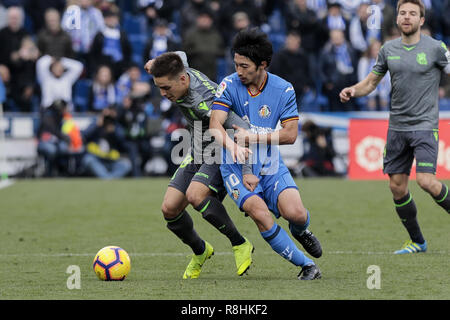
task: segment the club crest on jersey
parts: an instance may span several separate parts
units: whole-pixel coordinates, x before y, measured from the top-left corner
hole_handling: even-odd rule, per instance
[[[227,86],[227,85],[225,81],[222,81],[219,85],[216,92],[215,96],[218,98],[220,98],[225,90]]]
[[[264,119],[269,117],[271,113],[271,111],[269,107],[270,106],[264,105],[262,106],[261,106],[258,112],[259,116]]]
[[[423,53],[418,53],[416,59],[418,64],[422,65],[426,65],[428,64],[426,56],[426,54],[422,52]]]
[[[239,197],[240,193],[238,189],[234,189],[232,192],[232,195],[235,200],[237,200]]]

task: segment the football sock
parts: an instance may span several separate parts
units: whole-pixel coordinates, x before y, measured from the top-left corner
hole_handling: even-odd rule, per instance
[[[308,227],[310,223],[310,215],[308,210],[307,213],[307,220],[305,224],[304,225],[300,225],[289,222],[289,228],[292,235],[296,238],[300,237],[303,233]]]
[[[396,211],[402,222],[402,223],[407,230],[409,234],[412,241],[421,244],[423,244],[425,241],[421,232],[417,219],[417,209],[411,194],[408,191],[408,194],[402,198],[398,200],[394,200]]]
[[[292,263],[297,266],[302,266],[313,264],[315,263],[312,260],[305,256],[303,252],[298,249],[295,244],[289,236],[285,230],[275,223],[274,223],[273,227],[267,231],[261,232],[262,237],[267,241],[274,251],[281,255],[284,258]]]
[[[217,198],[212,196],[208,196],[199,206],[194,209],[200,212],[205,220],[206,220],[229,239],[233,247],[234,246],[239,245],[245,242],[245,240],[241,234],[238,231],[223,205]]]
[[[450,196],[448,188],[445,184],[442,184],[442,188],[440,194],[436,197],[434,197],[436,203],[442,207],[448,213],[450,213]]]
[[[166,219],[167,224],[167,228],[173,232],[181,241],[189,246],[193,251],[195,255],[201,255],[205,250],[205,244],[203,240],[199,236],[195,230],[193,226],[193,222],[190,216],[187,211],[183,210],[178,216],[173,219]]]

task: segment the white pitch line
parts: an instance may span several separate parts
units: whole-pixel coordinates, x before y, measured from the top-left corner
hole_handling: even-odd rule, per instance
[[[4,258],[13,257],[56,257],[54,258],[63,257],[94,257],[96,253],[23,253],[19,254],[0,254],[0,257]],[[140,257],[169,257],[186,256],[190,256],[192,253],[184,252],[174,252],[168,253],[156,252],[154,253],[130,253],[130,256]],[[373,252],[351,251],[331,251],[329,252],[324,252],[324,255],[393,255],[393,252],[388,251],[380,252]],[[424,254],[442,255],[450,255],[450,251],[429,251]],[[215,252],[214,255],[233,255],[233,252]],[[266,255],[274,254],[274,251],[265,251],[257,253]]]

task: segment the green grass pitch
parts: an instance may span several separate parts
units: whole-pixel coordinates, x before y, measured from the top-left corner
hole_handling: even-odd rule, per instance
[[[260,235],[250,218],[245,218],[230,199],[225,199],[225,205],[242,234],[248,237],[255,245],[254,262],[246,276],[237,276],[230,244],[227,239],[201,218],[200,214],[188,207],[198,233],[214,246],[216,254],[205,264],[200,278],[195,280],[181,280],[182,275],[189,260],[190,250],[167,230],[159,208],[168,182],[166,177],[109,181],[89,179],[20,180],[8,188],[0,189],[0,300],[17,299],[70,299],[231,300],[376,299],[448,299],[450,295],[450,249],[449,216],[412,181],[410,189],[418,208],[418,218],[429,245],[429,252],[414,255],[396,256],[391,253],[398,249],[408,237],[395,212],[387,181],[352,181],[327,179],[297,180],[304,204],[311,212],[311,229],[321,241],[325,253],[316,261],[324,274],[322,280],[306,282],[296,280],[299,269],[274,253]],[[125,249],[131,257],[132,265],[128,278],[122,282],[101,282],[92,270],[92,261],[96,252],[106,245],[116,245]],[[81,288],[70,290],[67,286],[67,267],[75,264],[81,269]],[[368,267],[373,265],[380,267],[381,289],[367,288]],[[287,223],[280,218],[279,223],[287,230]]]

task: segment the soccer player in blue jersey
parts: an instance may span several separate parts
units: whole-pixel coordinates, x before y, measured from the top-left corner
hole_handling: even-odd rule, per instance
[[[210,121],[210,132],[225,148],[221,171],[229,196],[234,200],[238,207],[254,220],[262,236],[277,253],[295,265],[302,268],[298,278],[302,280],[313,280],[321,277],[321,272],[314,262],[299,250],[286,231],[275,222],[270,211],[278,218],[281,216],[289,221],[289,228],[293,237],[299,241],[310,255],[317,258],[321,256],[322,250],[319,241],[307,228],[311,217],[303,204],[296,185],[279,153],[278,144],[292,144],[297,139],[299,118],[294,89],[291,84],[277,76],[266,71],[270,63],[273,51],[268,36],[256,28],[240,31],[234,39],[232,50],[236,72],[224,79],[218,88],[213,106]],[[250,131],[236,126],[235,139],[237,144],[227,135],[223,125],[231,109],[250,124]],[[247,157],[253,165],[253,175],[242,173],[242,164]],[[278,122],[281,122],[281,130],[276,130]],[[255,176],[260,180],[256,184],[254,180]]]

